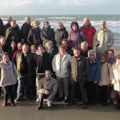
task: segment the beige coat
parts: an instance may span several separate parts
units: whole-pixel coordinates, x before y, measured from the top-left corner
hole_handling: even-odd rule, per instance
[[[96,51],[98,53],[107,51],[113,44],[114,42],[114,37],[112,31],[111,31],[108,29],[100,30],[102,29],[98,30],[94,36],[93,41],[94,48]],[[99,43],[99,45],[96,49],[96,44],[97,46]]]
[[[114,90],[117,91],[119,91],[120,93],[120,65],[114,64],[113,64],[111,68],[110,74],[110,78],[112,82]]]
[[[110,73],[111,65],[109,63],[105,62],[102,66],[101,64],[101,68],[100,79],[99,84],[100,86],[109,85],[111,83],[110,80]]]
[[[1,61],[0,64],[0,70],[1,74],[0,79],[0,86],[5,87],[3,86],[8,86],[13,85],[17,83],[17,77],[16,79],[17,76],[15,67],[11,61],[10,61],[7,63],[6,63],[3,61]]]

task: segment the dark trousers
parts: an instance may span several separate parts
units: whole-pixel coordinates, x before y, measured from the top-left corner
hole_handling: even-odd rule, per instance
[[[32,74],[28,76],[28,82],[27,80],[28,86],[28,95],[31,99],[36,97],[36,75],[34,74]]]
[[[70,86],[70,81],[69,77],[63,78],[59,78],[57,77],[58,84],[59,86],[58,91],[59,97],[60,99],[65,98],[69,99],[67,98],[69,98]]]
[[[88,80],[86,83],[87,97],[87,99],[89,104],[94,104],[97,98],[96,97],[96,83],[95,85],[94,81],[89,82]]]
[[[100,93],[100,97],[99,98],[101,103],[103,104],[107,104],[108,98],[108,85],[104,85],[106,86],[99,86]]]
[[[15,85],[9,85],[11,86],[7,86],[3,87],[4,96],[4,100],[7,102],[8,101],[8,97],[12,98],[11,99],[11,102],[14,102],[15,96]]]
[[[83,105],[84,104],[86,104],[87,100],[87,94],[85,84],[85,82],[80,82],[78,83],[74,81],[72,81],[71,84],[71,100],[74,100],[76,95],[76,86],[80,87],[78,88],[80,92]],[[77,92],[78,94],[78,91]]]

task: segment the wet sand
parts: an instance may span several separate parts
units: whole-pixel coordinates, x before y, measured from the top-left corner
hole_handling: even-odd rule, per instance
[[[34,102],[25,102],[23,103],[19,103],[14,107],[9,106],[4,108],[5,107],[0,106],[0,120],[6,120],[10,119],[11,120],[120,120],[120,110],[116,110],[114,106],[115,105],[109,105],[111,106],[104,107],[100,105],[93,106],[89,106],[88,109],[82,109],[80,104],[77,104],[73,106],[67,106],[62,104],[64,103],[58,103],[56,102],[52,109],[49,109],[45,107],[43,110],[36,110],[37,104]],[[1,100],[0,105],[2,105],[2,101]]]

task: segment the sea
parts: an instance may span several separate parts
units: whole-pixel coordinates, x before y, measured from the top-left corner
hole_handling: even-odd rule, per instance
[[[114,41],[114,46],[115,46],[119,47],[120,45],[120,15],[29,15],[31,18],[31,20],[38,20],[40,23],[40,28],[42,28],[44,20],[45,21],[49,21],[50,25],[55,29],[56,29],[56,26],[57,22],[63,22],[64,25],[68,31],[69,33],[70,29],[70,25],[72,21],[77,21],[79,24],[80,27],[83,23],[83,19],[84,17],[88,17],[90,19],[91,23],[96,29],[97,31],[99,28],[99,24],[100,20],[106,20],[107,24],[107,27],[114,33],[115,43]],[[20,28],[24,22],[24,17],[27,15],[13,15],[12,17],[17,20],[17,24],[18,24]],[[5,25],[7,18],[8,14],[7,16],[0,16],[0,17],[3,21]]]

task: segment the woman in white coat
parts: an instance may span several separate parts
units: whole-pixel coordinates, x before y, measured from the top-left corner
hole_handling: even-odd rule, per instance
[[[116,105],[116,109],[120,109],[120,55],[119,53],[116,57],[116,63],[112,65],[110,73],[110,78],[113,85],[114,94],[112,94],[112,98],[114,101]]]
[[[4,53],[2,57],[2,61],[0,63],[0,85],[3,89],[4,93],[4,101],[3,105],[4,107],[8,105],[8,99],[10,96],[11,100],[11,105],[13,106],[15,105],[14,101],[15,97],[15,86],[17,82],[16,77],[16,70],[13,63],[10,61],[8,53]]]

